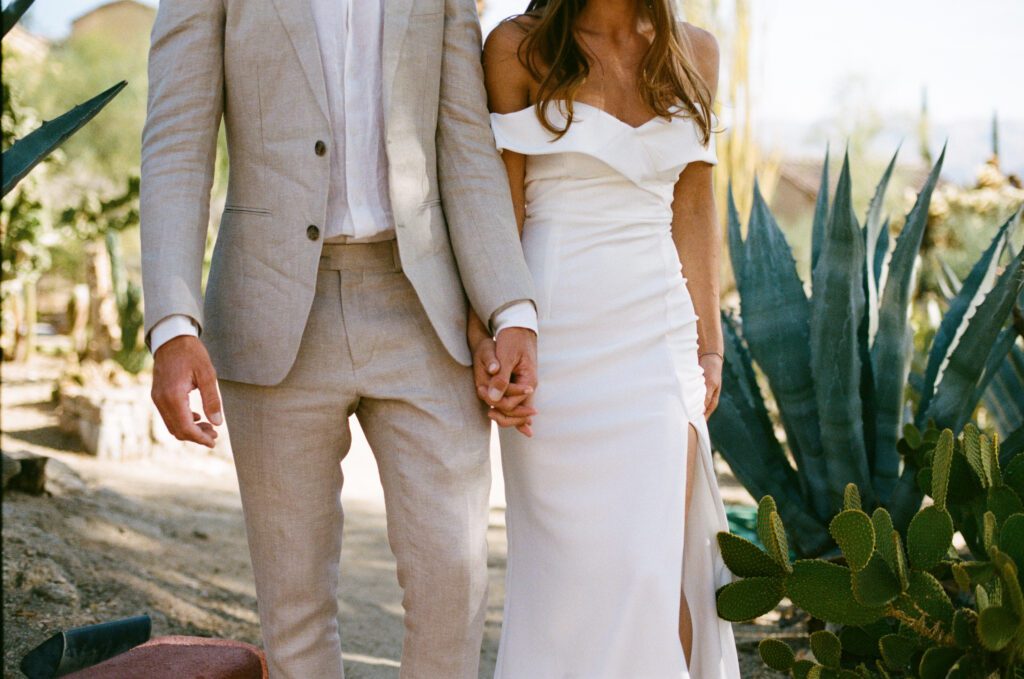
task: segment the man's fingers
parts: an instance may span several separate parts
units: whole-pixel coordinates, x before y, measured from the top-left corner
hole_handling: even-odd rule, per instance
[[[519,418],[529,418],[537,414],[537,412],[534,408],[527,406],[518,406],[512,409],[494,408],[494,410],[507,417],[518,419]]]
[[[530,398],[530,394],[513,395],[512,392],[515,385],[513,384],[508,389],[504,398],[500,399],[497,403],[489,404],[501,411],[507,412],[521,405]],[[477,390],[477,394],[480,399],[485,401],[489,401],[488,390],[486,386],[478,386]]]
[[[498,411],[493,409],[488,412],[488,417],[494,421],[500,426],[505,427],[517,427],[523,425],[532,424],[532,418],[528,417],[509,417]]]
[[[535,385],[520,383],[518,380],[511,383],[506,391],[506,396],[520,396],[518,395],[528,396],[532,394],[535,388]]]
[[[207,423],[196,423],[197,413],[192,412],[189,406],[187,390],[172,399],[166,397],[162,399],[164,418],[170,433],[180,440],[189,441],[212,448],[215,443],[216,436],[211,425]]]
[[[200,393],[204,412],[207,418],[213,425],[218,426],[223,424],[222,406],[217,386],[216,376],[211,366],[210,368],[202,370],[196,374],[196,386]]]
[[[511,367],[502,365],[496,375],[489,380],[487,397],[487,401],[493,405],[501,400],[509,387],[511,380]]]
[[[498,373],[500,369],[500,365],[495,352],[495,345],[493,341],[485,341],[478,351],[478,359],[485,372],[489,375],[494,375]]]

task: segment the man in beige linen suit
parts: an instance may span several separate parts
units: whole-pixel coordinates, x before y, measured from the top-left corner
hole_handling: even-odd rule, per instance
[[[480,33],[473,0],[161,0],[152,36],[148,114],[143,138],[141,216],[147,335],[155,356],[153,396],[170,430],[180,438],[211,446],[222,421],[218,382],[231,432],[271,678],[330,679],[343,677],[336,597],[342,526],[340,462],[350,446],[349,415],[357,415],[378,461],[406,615],[401,676],[428,679],[476,678],[485,609],[489,422],[475,392],[465,328],[470,304],[496,337],[500,372],[492,378],[492,397],[503,394],[508,382],[535,385],[535,316],[530,279],[518,240],[505,173],[490,133],[480,62]],[[204,297],[201,284],[218,127],[225,120],[230,166],[228,192]],[[188,393],[198,388],[208,422],[188,409]]]

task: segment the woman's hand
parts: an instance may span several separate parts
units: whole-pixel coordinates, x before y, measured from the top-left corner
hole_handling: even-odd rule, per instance
[[[705,419],[709,419],[712,414],[718,406],[722,382],[723,359],[718,353],[704,353],[699,358],[699,364],[703,368],[706,388],[705,405]]]
[[[494,379],[501,371],[497,343],[474,312],[470,312],[467,336],[473,359],[473,376],[478,397],[489,406],[488,417],[502,427],[514,427],[526,436],[532,436],[532,416],[537,413],[529,401],[534,389],[532,384],[525,384],[509,381],[504,392],[495,401],[491,396]]]

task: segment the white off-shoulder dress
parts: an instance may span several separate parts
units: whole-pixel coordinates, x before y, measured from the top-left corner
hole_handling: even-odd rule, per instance
[[[692,119],[656,118],[636,128],[595,107],[576,102],[574,123],[559,140],[540,123],[533,108],[491,116],[497,147],[526,155],[526,212],[522,246],[536,285],[539,317],[539,379],[532,439],[508,429],[501,433],[509,547],[506,599],[496,679],[739,679],[732,627],[716,615],[715,590],[732,579],[717,549],[716,532],[728,527],[715,476],[704,411],[705,383],[698,359],[697,318],[671,235],[673,188],[685,166],[692,162],[716,163],[714,147],[702,145]],[[685,591],[694,624],[694,647],[689,669],[678,636],[680,590]],[[694,425],[699,444],[691,507],[685,512],[687,426]],[[554,103],[547,114],[561,128],[564,112]]]

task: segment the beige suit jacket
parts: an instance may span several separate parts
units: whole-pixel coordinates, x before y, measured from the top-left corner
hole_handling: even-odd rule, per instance
[[[161,0],[153,31],[150,56],[148,112],[142,143],[141,224],[146,331],[171,314],[184,314],[198,322],[220,378],[270,386],[283,380],[294,362],[313,299],[331,179],[329,154],[317,154],[317,142],[332,140],[324,77],[308,0]],[[518,237],[507,179],[490,131],[480,58],[481,37],[474,0],[385,0],[382,61],[386,144],[392,205],[403,268],[449,354],[462,364],[471,364],[465,337],[467,300],[485,320],[514,302],[534,298]],[[230,165],[226,207],[221,219],[204,299],[202,281],[218,130],[224,119]]]

